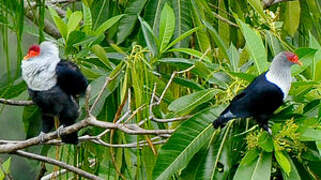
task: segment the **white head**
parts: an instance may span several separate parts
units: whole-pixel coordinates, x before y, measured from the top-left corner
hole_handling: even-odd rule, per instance
[[[39,45],[34,45],[30,46],[27,54],[24,58],[21,65],[22,71],[22,76],[25,81],[30,89],[35,90],[47,90],[51,88],[56,85],[56,74],[55,70],[57,65],[60,61],[59,55],[59,51],[57,47],[54,43],[48,41],[44,41]]]
[[[274,58],[271,65],[269,70],[266,75],[266,79],[272,83],[276,84],[282,91],[283,93],[283,100],[285,100],[287,96],[291,86],[292,77],[291,76],[291,66],[295,64],[302,65],[302,64],[299,60],[298,56],[291,52],[281,52]]]
[[[53,43],[49,41],[45,41],[40,44],[41,45],[35,45],[37,44],[30,46],[30,47],[27,54],[24,58],[23,60],[32,60],[36,58],[43,59],[43,57],[51,57],[58,58],[59,56],[59,51],[56,45]]]
[[[275,70],[282,71],[282,69],[286,68],[290,68],[291,66],[295,64],[302,65],[302,62],[300,62],[298,57],[295,53],[285,51],[280,53],[273,59],[270,70]]]

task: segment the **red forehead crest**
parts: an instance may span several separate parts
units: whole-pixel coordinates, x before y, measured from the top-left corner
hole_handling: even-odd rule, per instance
[[[36,52],[40,52],[40,46],[38,45],[34,45],[30,46],[30,47],[28,51],[30,52],[32,51]]]
[[[291,52],[285,52],[285,54],[288,60],[295,63],[299,61],[299,59],[297,55]]]

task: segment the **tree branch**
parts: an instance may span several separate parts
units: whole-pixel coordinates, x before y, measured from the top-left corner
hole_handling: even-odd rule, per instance
[[[20,106],[27,106],[34,105],[33,101],[16,100],[12,100],[1,98],[0,98],[0,103],[7,105]]]
[[[168,129],[160,130],[150,130],[141,128],[136,124],[116,124],[109,122],[102,121],[96,120],[96,118],[92,116],[91,116],[87,118],[70,126],[68,126],[64,128],[60,131],[62,136],[63,135],[70,134],[90,125],[93,126],[109,129],[118,129],[128,134],[138,135],[153,134],[157,135],[166,134],[170,134],[174,132],[174,130],[166,130]],[[42,139],[38,136],[22,141],[10,141],[0,140],[0,153],[9,153],[22,149],[35,145],[40,144]],[[43,139],[45,141],[52,140],[58,138],[58,131],[47,133]]]
[[[30,20],[37,25],[39,25],[38,16],[38,15],[33,13],[32,10],[35,6],[36,8],[36,3],[33,3],[29,5],[28,1],[25,1],[25,8],[24,6],[25,12],[25,16]],[[45,18],[44,23],[44,31],[51,36],[57,39],[58,39],[62,36],[61,35],[58,29],[51,23],[47,20]]]
[[[12,153],[14,154],[28,158],[37,160],[41,161],[58,166],[68,170],[77,174],[83,177],[94,180],[101,180],[103,179],[99,177],[89,173],[83,170],[76,167],[72,166],[60,161],[47,157],[32,153],[23,151],[22,150],[18,150]]]

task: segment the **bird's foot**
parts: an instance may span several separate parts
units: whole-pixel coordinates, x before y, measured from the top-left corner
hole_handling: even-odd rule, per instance
[[[40,144],[44,144],[45,143],[45,139],[47,135],[45,135],[47,134],[41,131],[39,135],[38,136],[40,139]]]
[[[265,130],[271,135],[272,135],[272,131],[268,125],[269,124],[263,124],[261,127]]]
[[[62,124],[61,126],[59,126],[57,130],[58,136],[59,137],[61,137],[62,131],[64,127]]]

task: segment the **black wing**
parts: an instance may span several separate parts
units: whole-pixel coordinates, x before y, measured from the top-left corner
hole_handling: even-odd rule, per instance
[[[251,84],[238,95],[234,97],[229,106],[223,111],[222,115],[230,111],[235,117],[242,117],[242,118],[251,116],[268,115],[272,114],[283,102],[283,93],[279,87],[272,83],[266,80],[265,73],[263,73],[255,79]]]
[[[63,60],[61,60],[57,65],[56,69],[57,79],[57,83],[63,91],[69,94],[74,96],[75,95],[84,94],[88,85],[88,82],[86,78],[81,72],[77,65],[69,61]]]

